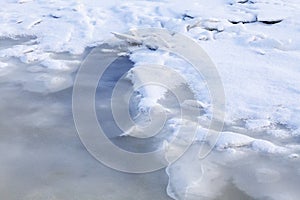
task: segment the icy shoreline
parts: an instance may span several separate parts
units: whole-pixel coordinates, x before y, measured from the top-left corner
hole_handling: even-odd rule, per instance
[[[300,5],[297,0],[237,0],[191,1],[187,2],[173,1],[134,1],[130,2],[72,1],[5,0],[0,3],[0,72],[0,83],[5,95],[8,87],[16,86],[39,95],[54,95],[72,88],[74,76],[85,55],[85,50],[99,45],[115,36],[110,32],[127,32],[130,28],[151,27],[164,28],[184,34],[198,42],[214,61],[222,79],[226,96],[226,114],[224,130],[210,158],[204,162],[192,160],[196,147],[180,161],[168,167],[167,172],[170,177],[168,189],[169,195],[178,199],[194,199],[202,195],[208,198],[217,198],[229,179],[233,179],[233,184],[252,198],[295,199],[300,195],[294,186],[300,183],[296,178],[289,181],[293,174],[299,178],[300,174],[298,169],[300,148],[299,140],[300,134],[300,81],[300,66],[299,13]],[[145,48],[139,50],[130,49],[129,58],[136,64],[159,64],[169,66],[183,74],[188,81],[201,105],[206,105],[208,114],[200,117],[200,128],[195,146],[209,145],[204,138],[209,120],[210,99],[203,78],[194,74],[188,63],[167,52]],[[253,164],[243,170],[248,157],[253,161],[263,163],[258,168]],[[153,92],[148,96],[156,101],[162,97],[164,92]],[[286,190],[281,195],[268,189],[281,187]],[[216,173],[200,174],[201,165]],[[208,182],[217,177],[219,178],[213,192],[208,192],[214,182]],[[227,169],[233,162],[239,162],[231,171]],[[169,125],[175,127],[180,123],[174,119]],[[243,176],[248,172],[253,175],[254,179]],[[39,123],[51,125],[54,121],[45,121]],[[175,167],[188,170],[171,171]],[[253,185],[258,184],[257,188],[247,185],[247,181]],[[264,183],[265,179],[270,179],[272,183]],[[227,173],[225,178],[219,174]],[[241,173],[234,174],[234,169]],[[218,164],[218,159],[224,160]],[[47,118],[46,111],[43,116]],[[287,172],[284,167],[292,172]]]

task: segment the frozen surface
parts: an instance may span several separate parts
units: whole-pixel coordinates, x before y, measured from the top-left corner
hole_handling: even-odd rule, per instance
[[[300,4],[298,0],[250,0],[128,1],[88,1],[1,0],[0,5],[0,107],[1,161],[0,172],[0,199],[20,199],[19,194],[24,199],[66,199],[77,196],[76,189],[81,194],[78,198],[87,198],[123,199],[136,193],[136,186],[147,179],[149,184],[157,184],[160,189],[164,187],[170,197],[177,199],[217,199],[221,196],[225,199],[299,199],[300,171],[299,167],[300,141],[300,37]],[[168,66],[181,74],[196,97],[196,101],[187,100],[182,106],[186,108],[201,108],[200,125],[174,118],[168,121],[167,126],[176,133],[177,127],[182,126],[187,130],[193,126],[198,126],[197,139],[191,149],[179,160],[166,169],[169,181],[167,186],[164,172],[139,178],[117,174],[103,167],[99,169],[77,140],[71,114],[71,90],[77,69],[91,48],[100,45],[114,37],[120,41],[144,43],[140,49],[128,45],[128,55],[134,66],[128,74],[131,83],[152,77],[138,72],[138,66],[148,64],[154,64]],[[125,39],[122,34],[130,29],[141,27],[157,27],[179,32],[194,39],[205,50],[216,65],[224,86],[226,97],[226,115],[224,129],[212,153],[204,160],[197,159],[197,150],[201,145],[209,148],[211,144],[206,140],[207,130],[211,115],[211,104],[205,81],[186,61],[168,52],[155,50],[156,46],[149,41],[141,41],[133,36]],[[139,91],[145,96],[139,103],[139,109],[148,109],[162,103],[167,92],[164,88],[148,86]],[[136,194],[136,199],[144,195],[150,198],[156,191],[155,187],[152,192],[144,190]],[[158,189],[157,198],[166,199],[165,193]],[[128,185],[128,191],[123,190],[121,184]],[[172,111],[171,107],[166,106],[162,109]],[[7,188],[14,188],[15,192]]]

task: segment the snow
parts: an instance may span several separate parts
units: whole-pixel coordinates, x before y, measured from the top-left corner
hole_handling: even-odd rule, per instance
[[[226,97],[226,111],[225,126],[235,125],[241,132],[225,130],[220,134],[215,149],[219,153],[224,153],[234,157],[247,156],[253,153],[288,157],[295,161],[299,157],[297,143],[300,133],[300,108],[299,104],[300,94],[300,41],[299,34],[300,28],[299,0],[217,0],[207,1],[203,0],[175,1],[114,1],[72,0],[68,1],[22,0],[1,0],[0,5],[0,83],[21,84],[23,89],[34,93],[50,94],[72,87],[74,75],[83,59],[86,48],[93,47],[108,41],[127,41],[129,58],[134,62],[134,68],[127,74],[136,90],[144,95],[139,105],[141,110],[147,110],[158,105],[159,100],[164,99],[167,89],[160,86],[142,85],[152,80],[161,80],[154,69],[141,70],[140,66],[152,64],[167,66],[183,78],[195,94],[195,100],[184,101],[182,108],[201,108],[206,115],[200,119],[196,140],[201,143],[208,142],[207,127],[211,118],[211,100],[205,79],[196,72],[187,61],[174,54],[158,49],[157,43],[165,44],[157,38],[153,39],[123,36],[130,29],[148,27],[164,28],[181,33],[196,40],[214,62],[222,80]],[[167,169],[170,179],[168,191],[173,198],[182,198],[186,195],[202,195],[213,198],[217,192],[222,189],[226,181],[222,179],[216,184],[212,181],[201,182],[192,172],[199,175],[200,165],[196,160],[194,166],[179,162]],[[295,192],[290,189],[291,197],[286,192],[282,196],[271,193],[263,181],[270,176],[274,181],[278,179],[278,172],[264,168],[255,170],[246,168],[259,180],[248,179],[253,183],[260,182],[266,190],[266,196],[275,199],[295,199]],[[242,176],[237,175],[233,178],[237,186],[251,196],[260,198],[259,194],[255,194],[254,189],[247,185]],[[213,180],[223,172],[222,166],[209,163],[203,168],[217,170],[204,175]],[[166,85],[175,85],[184,82],[165,72]],[[174,120],[170,125],[176,127],[182,122]],[[171,171],[174,166],[180,167],[180,172]],[[139,48],[129,46],[134,43],[141,44]],[[178,189],[187,189],[177,196]],[[193,162],[188,154],[186,160]],[[215,184],[215,189],[208,191]],[[184,171],[184,167],[192,171]]]
[[[275,145],[268,141],[262,140],[255,140],[252,144],[252,148],[257,151],[265,153],[282,153],[286,151],[285,148],[281,147],[279,147]]]
[[[248,136],[230,132],[222,132],[218,139],[216,146],[216,148],[220,149],[235,148],[246,146],[250,144],[254,139]]]

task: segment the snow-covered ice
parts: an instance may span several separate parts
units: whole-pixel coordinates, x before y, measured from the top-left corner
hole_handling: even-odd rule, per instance
[[[126,76],[134,85],[140,85],[148,79],[159,79],[155,75],[155,70],[139,71],[139,66],[152,64],[168,66],[183,77],[196,98],[195,100],[186,100],[181,106],[185,109],[200,109],[199,124],[195,124],[188,119],[180,120],[175,116],[167,122],[168,130],[176,131],[180,126],[186,129],[189,135],[189,127],[198,127],[196,141],[185,155],[166,169],[169,181],[165,188],[170,198],[179,199],[219,198],[223,195],[225,199],[298,199],[300,195],[297,187],[300,183],[299,163],[300,143],[300,37],[300,4],[298,0],[246,0],[130,1],[114,1],[72,0],[68,1],[22,0],[1,0],[0,5],[0,114],[1,153],[0,162],[5,163],[0,169],[0,186],[0,199],[18,199],[19,195],[5,192],[9,186],[20,190],[25,199],[66,198],[59,189],[61,183],[66,191],[73,192],[76,187],[92,187],[85,192],[94,193],[97,188],[93,183],[100,183],[88,173],[101,173],[101,171],[85,169],[75,156],[66,160],[54,156],[65,149],[70,154],[78,153],[83,160],[83,149],[71,136],[75,131],[71,121],[70,93],[77,70],[91,48],[107,43],[126,45],[127,49],[124,53],[133,63],[133,67]],[[204,78],[196,72],[190,63],[176,55],[159,49],[159,43],[168,48],[168,44],[158,38],[142,38],[134,35],[134,28],[162,28],[178,32],[194,39],[204,49],[215,64],[223,83],[226,99],[226,112],[224,129],[216,144],[209,144],[207,131],[212,111],[211,98]],[[161,103],[167,93],[165,88],[150,86],[135,89],[144,96],[140,100],[139,109],[146,110]],[[15,160],[23,156],[23,152],[35,155],[34,160],[45,162],[37,174],[42,175],[47,168],[55,174],[35,178],[30,158],[24,161],[25,168],[35,181],[27,180],[28,176],[16,174],[23,165]],[[58,137],[63,137],[65,142],[71,139],[70,145],[75,146],[75,150],[59,141],[58,148],[48,158],[54,161],[43,161],[42,154],[34,154],[35,147],[45,153],[48,139],[53,148]],[[119,195],[126,194],[124,190],[114,195],[114,185],[118,175],[103,170],[115,178],[111,180],[107,174],[104,179],[109,181],[104,198],[123,199]],[[207,159],[197,159],[197,150],[202,146],[215,148]],[[80,184],[66,187],[72,180],[72,173],[76,173],[78,169],[82,177]],[[72,168],[71,162],[77,165],[67,175],[67,181],[60,181],[60,177],[66,176],[66,166]],[[46,184],[40,187],[34,184],[56,182],[59,187],[49,188]],[[32,142],[27,140],[36,140],[44,144],[44,148],[32,146]],[[129,191],[135,191],[133,185],[142,182],[143,178],[129,182],[132,187]],[[173,114],[174,109],[165,107],[163,111]],[[120,183],[126,183],[127,176],[122,176]],[[86,160],[89,166],[95,167],[91,160]],[[92,195],[87,195],[83,198],[97,199]],[[149,180],[152,184],[159,179],[159,174],[157,178]],[[139,195],[149,194],[143,190]],[[23,191],[22,184],[28,184]],[[62,164],[54,164],[62,160]],[[127,33],[131,29],[132,35]]]

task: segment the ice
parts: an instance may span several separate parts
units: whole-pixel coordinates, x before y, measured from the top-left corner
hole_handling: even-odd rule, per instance
[[[227,132],[223,132],[219,137],[217,142],[216,147],[220,149],[225,149],[230,148],[241,147],[249,145],[254,139],[250,137],[244,135],[240,135],[235,133]]]
[[[234,150],[247,149],[255,151],[262,153],[277,154],[288,152],[287,151],[287,149],[283,147],[277,146],[270,142],[265,140],[260,139],[256,139],[242,134],[231,132],[222,132],[218,138],[217,142],[214,147],[218,150],[222,151],[230,149],[235,151],[231,151],[234,152],[236,151]],[[200,138],[202,138],[201,135]]]
[[[267,134],[268,134],[277,138],[284,139],[289,138],[291,136],[291,132],[290,134],[287,130],[283,130],[277,129],[278,130],[274,129],[276,130],[267,130]]]
[[[181,104],[183,109],[200,109],[199,124],[195,124],[187,119],[171,118],[167,124],[174,135],[181,125],[187,131],[183,138],[189,136],[191,127],[197,127],[196,141],[192,148],[180,159],[166,169],[169,180],[167,191],[172,198],[179,199],[220,198],[226,199],[298,199],[299,172],[300,100],[300,64],[299,13],[300,6],[298,0],[228,0],[152,1],[88,1],[2,0],[0,4],[0,34],[1,134],[1,158],[0,177],[6,183],[0,182],[0,196],[4,195],[3,199],[20,199],[18,195],[6,191],[8,187],[20,189],[23,183],[36,187],[24,195],[26,199],[65,199],[70,197],[56,188],[56,184],[76,195],[75,188],[82,188],[80,198],[95,199],[93,195],[83,196],[84,189],[91,187],[91,194],[101,188],[98,195],[108,199],[119,199],[116,195],[129,197],[138,190],[134,185],[141,183],[145,179],[133,180],[126,175],[121,177],[120,185],[130,182],[129,193],[125,191],[118,193],[113,189],[120,176],[104,169],[98,170],[92,159],[86,158],[79,141],[72,143],[75,131],[70,120],[70,105],[64,102],[65,95],[69,93],[73,85],[74,76],[81,62],[91,48],[105,43],[125,41],[128,51],[120,54],[129,56],[134,65],[127,78],[131,80],[135,88],[143,97],[138,106],[141,111],[154,110],[174,115],[174,111],[165,104],[166,88],[158,86],[146,86],[139,88],[145,80],[158,80],[154,70],[139,70],[139,66],[154,64],[167,66],[185,79],[194,96]],[[202,161],[197,159],[198,148],[203,145],[209,148],[207,130],[211,117],[211,101],[205,80],[187,61],[176,55],[159,49],[160,44],[167,48],[168,44],[156,37],[138,38],[134,35],[134,28],[157,27],[179,32],[194,39],[208,54],[215,64],[222,80],[226,97],[226,114],[224,130],[210,156]],[[30,141],[35,139],[42,144],[37,149],[46,154],[35,154],[34,163],[42,161],[41,170],[37,172],[42,180],[35,176],[32,161],[23,154],[32,155],[35,149]],[[66,160],[67,154],[58,155],[66,149],[73,157]],[[172,85],[183,83],[176,79],[165,84]],[[66,186],[74,181],[72,177],[79,179],[78,185]],[[49,137],[51,148],[57,148],[49,156]],[[174,151],[180,150],[180,144],[173,146]],[[62,137],[62,142],[57,146],[56,139]],[[23,171],[18,168],[10,168],[19,165],[24,167]],[[43,185],[44,180],[49,181],[51,186]],[[149,199],[155,191],[147,192]],[[172,80],[170,76],[164,75],[165,80]],[[144,190],[136,199],[141,199]],[[107,184],[100,183],[101,177]],[[128,34],[129,29],[133,30],[132,35]],[[49,171],[54,174],[43,175]],[[104,172],[109,175],[100,177]],[[19,158],[24,162],[16,162]],[[69,180],[64,182],[61,177]],[[162,171],[160,176],[166,175]]]
[[[175,70],[176,74],[180,74],[180,75],[195,93],[197,100],[202,101],[206,103],[210,101],[208,91],[206,87],[206,83],[202,76],[196,70],[191,64],[179,57],[171,53],[158,50],[159,51],[152,51],[141,49],[142,50],[132,51],[134,52],[130,55],[130,59],[138,65],[143,65],[156,64],[165,66],[170,68],[170,70]]]
[[[9,73],[9,69],[6,68],[8,68],[8,64],[1,62],[0,63],[0,76],[2,76],[8,73]]]
[[[252,144],[252,148],[257,151],[259,151],[265,153],[282,153],[286,152],[286,149],[281,147],[279,147],[275,145],[268,141],[260,140],[255,140]]]
[[[290,154],[289,157],[291,159],[298,159],[299,157],[299,155],[297,154]]]
[[[238,151],[232,154],[232,151],[223,151],[222,154],[213,152],[206,158],[195,163],[197,152],[197,147],[193,146],[182,158],[167,169],[170,177],[170,183],[168,189],[169,194],[177,199],[187,199],[191,200],[198,199],[216,199],[220,198],[225,199],[237,198],[242,199],[251,199],[255,198],[260,199],[266,198],[275,199],[280,199],[284,198],[291,199],[296,199],[299,194],[296,189],[299,179],[295,177],[295,173],[290,171],[294,168],[290,162],[282,161],[282,158],[266,157],[262,157],[247,151],[242,152]],[[190,162],[193,162],[194,172],[190,167]],[[256,162],[255,167],[250,163]],[[280,189],[274,192],[274,188]],[[180,170],[184,168],[187,170]]]
[[[139,107],[144,110],[147,110],[147,107],[155,106],[158,102],[157,101],[163,98],[167,91],[173,87],[177,87],[175,86],[183,83],[180,79],[176,79],[176,75],[173,71],[173,73],[162,66],[158,65],[159,66],[147,67],[141,65],[136,67],[129,71],[127,77],[131,80],[133,84],[134,90],[138,91],[142,94],[142,98]],[[160,77],[161,73],[167,75],[164,77]],[[155,85],[155,83],[159,83],[162,85]]]
[[[253,129],[251,130],[256,129],[261,129],[267,127],[269,127],[271,124],[272,123],[268,120],[258,120],[260,119],[252,120],[250,119],[246,121],[246,128],[251,129],[249,130]]]
[[[24,89],[30,91],[35,92],[39,92],[44,93],[60,91],[69,87],[73,84],[73,81],[71,76],[63,75],[64,76],[58,75],[52,75],[45,73],[41,73],[39,74],[34,76],[33,79],[34,80],[27,80],[24,84]]]

